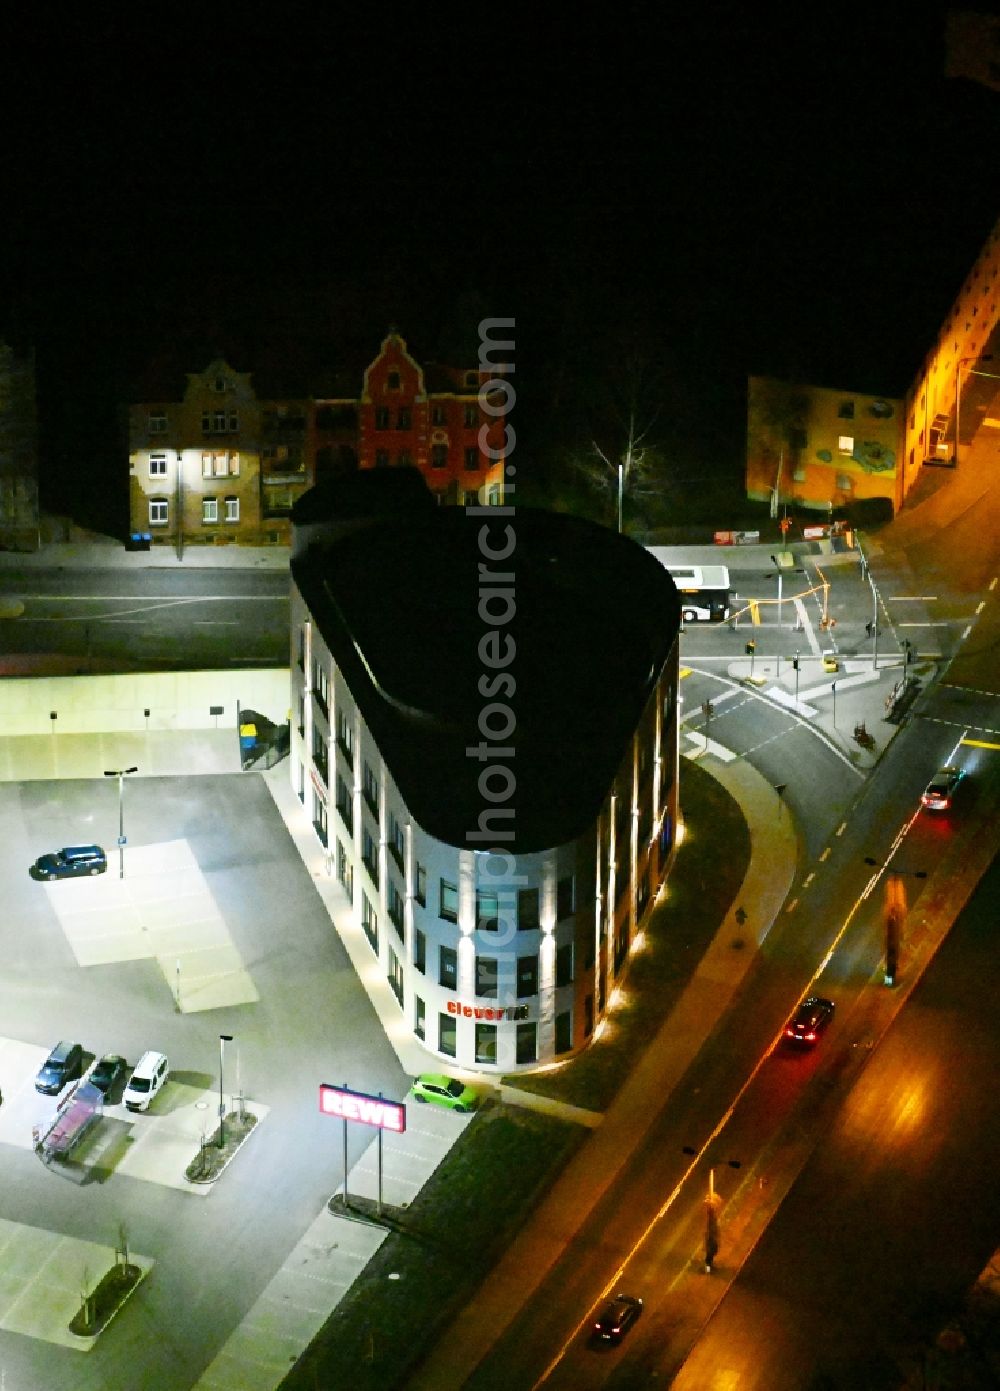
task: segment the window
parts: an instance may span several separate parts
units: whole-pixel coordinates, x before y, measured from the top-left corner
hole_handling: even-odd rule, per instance
[[[569,876],[559,880],[557,886],[557,918],[561,920],[572,915],[575,910],[574,887],[574,876]]]
[[[167,460],[165,454],[152,454],[149,460],[149,473],[150,477],[162,477],[166,476],[167,468]]]
[[[498,487],[493,486],[489,488],[488,497],[488,506],[500,506],[500,491]]]
[[[377,955],[379,949],[377,913],[366,893],[362,890],[362,926],[366,936],[373,950]]]
[[[793,472],[793,481],[798,482],[804,482],[806,478],[806,468],[803,466],[797,466]]]
[[[313,794],[313,812],[312,823],[319,839],[325,848],[328,844],[327,810],[325,802],[314,789]]]
[[[375,428],[378,430],[388,429],[390,424],[390,413],[388,407],[380,406],[375,408]]]
[[[218,500],[215,498],[206,498],[202,499],[202,520],[204,524],[218,523]]]
[[[458,922],[458,893],[457,886],[441,880],[440,885],[440,897],[439,916],[447,921]]]
[[[556,953],[556,975],[555,982],[557,987],[563,987],[571,984],[573,980],[573,946],[571,942],[558,947]]]
[[[305,698],[304,694],[299,694],[297,702],[297,727],[300,737],[304,737],[305,729]]]
[[[402,1007],[404,994],[403,973],[401,963],[390,946],[388,954],[389,960],[387,974],[388,982],[398,1002]]]
[[[297,663],[300,670],[305,671],[306,636],[304,627],[300,627],[297,632],[296,646],[297,652]]]
[[[390,461],[389,452],[385,449],[377,449],[375,452],[375,468],[388,468]]]
[[[465,384],[469,387],[475,387],[479,385],[478,374],[475,372],[467,372],[465,375]]]
[[[227,496],[225,499],[225,522],[238,522],[240,517],[239,506],[239,499],[234,496]]]
[[[457,949],[445,946],[439,946],[439,984],[443,987],[454,990],[457,986]]]
[[[336,808],[348,832],[353,835],[353,802],[351,791],[338,773],[336,780]]]
[[[387,910],[388,916],[401,940],[403,939],[404,903],[402,896],[395,882],[389,877],[387,885]]]
[[[453,1058],[456,1056],[456,1040],[457,1030],[455,1017],[445,1013],[439,1014],[438,1045],[439,1052],[446,1056]]]
[[[362,794],[374,816],[378,818],[379,802],[379,790],[377,777],[369,763],[366,760],[363,764],[362,783]]]
[[[855,405],[853,400],[840,401],[838,408],[838,418],[850,420],[854,419]]]
[[[387,389],[392,390],[399,390],[401,385],[400,373],[397,371],[390,371],[387,375]]]
[[[497,972],[498,962],[496,957],[477,956],[475,964],[475,992],[477,997],[484,997],[497,998]]]
[[[838,437],[838,451],[841,455],[852,456],[854,448],[854,437],[850,436],[842,435]]]
[[[528,1063],[536,1061],[537,1056],[536,1037],[536,1023],[522,1023],[517,1025],[516,1038],[516,1063]]]
[[[477,404],[466,404],[464,408],[464,424],[466,428],[474,428],[479,424],[478,409]]]
[[[848,492],[853,489],[853,480],[848,474],[837,474],[836,479],[836,486],[838,490]]]
[[[148,417],[148,429],[149,433],[161,434],[166,432],[168,427],[167,417],[165,413],[157,412],[151,412]]]
[[[415,969],[422,974],[426,974],[426,934],[419,929],[415,929],[413,940],[413,964]]]
[[[397,412],[396,427],[397,430],[408,430],[412,428],[412,412],[410,406],[400,407]]]
[[[230,412],[228,418],[228,428],[230,432],[238,432],[239,427],[238,420],[238,414],[235,412]]]
[[[444,406],[439,404],[434,404],[431,410],[431,424],[434,426],[442,426],[446,424],[446,412]]]
[[[479,496],[477,491],[473,490],[464,491],[463,500],[464,507],[476,507],[479,503]]]
[[[328,717],[329,709],[329,679],[326,671],[318,659],[313,661],[313,693],[317,703],[324,715]]]
[[[415,877],[414,896],[416,900],[422,907],[426,907],[426,868],[418,863],[415,868]]]
[[[368,828],[362,827],[362,860],[375,886],[379,886],[378,847]]]
[[[312,757],[314,765],[325,783],[329,784],[328,755],[326,741],[322,731],[314,726],[312,733]]]
[[[343,708],[338,708],[337,717],[337,742],[349,766],[353,768],[353,731]]]
[[[168,501],[165,499],[150,499],[149,504],[149,522],[151,526],[165,526],[168,522]]]
[[[536,930],[539,926],[539,892],[537,888],[518,890],[518,930]]]
[[[559,1054],[570,1050],[572,1046],[572,1014],[570,1010],[556,1016],[555,1023],[555,1052]]]
[[[394,814],[390,813],[388,819],[388,848],[398,867],[403,871],[405,856],[405,834],[402,826]]]
[[[426,1030],[426,1020],[425,1003],[423,999],[418,996],[414,996],[414,1035],[424,1041]]]
[[[348,897],[353,904],[353,866],[348,858],[346,849],[338,837],[337,842],[337,877]]]
[[[404,468],[412,467],[412,456],[409,450],[401,450],[398,455],[396,461],[397,467]]]
[[[497,1042],[497,1025],[477,1023],[475,1033],[475,1062],[491,1064],[496,1062]]]
[[[594,999],[593,994],[588,994],[585,998],[584,1005],[585,1013],[584,1036],[589,1038],[592,1033],[594,1025]]]
[[[476,894],[476,908],[477,930],[482,931],[497,931],[499,927],[499,914],[498,895],[495,890],[490,891],[478,890]]]
[[[466,471],[476,471],[480,465],[480,458],[477,446],[467,446],[464,450],[464,467]]]
[[[448,461],[448,446],[445,444],[434,444],[431,450],[431,467],[434,469],[443,469],[447,467]]]
[[[517,958],[517,998],[524,998],[536,995],[538,991],[538,956],[536,954]]]

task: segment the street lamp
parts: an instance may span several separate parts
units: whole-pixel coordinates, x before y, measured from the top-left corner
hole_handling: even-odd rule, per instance
[[[219,1034],[220,1050],[219,1110],[219,1135],[218,1148],[223,1149],[225,1145],[225,1112],[223,1075],[224,1071],[224,1043],[233,1041],[232,1035]]]
[[[119,829],[118,842],[120,862],[120,878],[124,879],[124,849],[126,842],[123,819],[124,798],[123,793],[125,776],[139,771],[135,765],[121,770],[105,770],[105,776],[118,778],[119,786]]]
[[[885,930],[885,953],[884,984],[890,987],[895,984],[899,961],[899,939],[906,912],[906,895],[902,880],[906,876],[922,879],[927,878],[926,871],[893,869],[889,871],[886,887],[886,901],[884,914]],[[864,863],[882,870],[888,869],[888,862],[882,863],[871,857],[865,857]]]

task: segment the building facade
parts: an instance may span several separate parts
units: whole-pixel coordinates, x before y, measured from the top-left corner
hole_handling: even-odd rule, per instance
[[[573,518],[511,509],[475,513],[449,508],[378,518],[341,505],[337,526],[306,526],[307,499],[297,510],[292,563],[292,780],[346,898],[347,931],[358,932],[393,991],[397,1019],[444,1063],[508,1074],[569,1057],[599,1035],[640,930],[671,860],[677,833],[677,697],[679,610],[676,592],[663,568],[630,540]],[[515,570],[496,564],[498,580],[512,573],[517,603],[508,638],[480,606],[484,530],[496,555],[508,527],[517,533]],[[493,616],[505,609],[506,580],[484,602]]]
[[[185,547],[217,544],[288,545],[291,507],[311,481],[308,452],[309,405],[305,400],[261,401],[253,389],[251,374],[235,371],[223,358],[216,358],[201,372],[188,374],[181,399],[152,401],[132,406],[129,411],[130,521],[132,535],[147,535],[153,544],[171,546],[181,556]]]
[[[897,475],[903,440],[903,402],[897,399],[820,387],[786,383],[771,378],[751,377],[748,383],[748,411],[746,485],[748,498],[771,502],[774,516],[786,504],[829,511],[862,499],[881,497],[896,499]]]
[[[29,353],[21,353],[4,343],[0,343],[0,549],[23,551],[37,550],[39,546],[37,423],[34,357]]]
[[[941,328],[937,341],[925,357],[920,373],[906,396],[903,464],[898,478],[897,499],[899,506],[919,478],[923,467],[953,466],[961,461],[962,449],[983,424],[1000,425],[992,406],[1000,374],[1000,221],[993,228]]]
[[[409,354],[405,341],[393,331],[382,342],[379,354],[365,370],[358,412],[358,461],[361,468],[401,466],[416,467],[439,502],[462,505],[501,504],[504,494],[504,427],[499,419],[486,413],[480,400],[480,387],[495,374],[491,371],[454,369],[432,364],[423,369]]]
[[[258,398],[251,373],[236,371],[220,356],[201,372],[187,374],[183,391],[133,405],[129,409],[130,529],[133,535],[148,537],[150,544],[171,546],[181,555],[186,546],[213,544],[289,545],[291,508],[313,483],[364,469],[414,467],[423,475],[438,503],[499,505],[504,499],[504,427],[480,398],[480,385],[496,373],[417,365],[400,335],[391,332],[363,374],[361,395],[327,395]]]

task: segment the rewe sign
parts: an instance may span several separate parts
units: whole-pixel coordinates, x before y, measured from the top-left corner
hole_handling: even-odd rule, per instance
[[[380,1129],[403,1133],[406,1128],[406,1109],[404,1104],[328,1084],[320,1084],[319,1101],[321,1113],[373,1126]]]

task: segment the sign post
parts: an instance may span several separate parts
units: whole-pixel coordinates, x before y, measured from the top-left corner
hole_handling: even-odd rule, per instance
[[[383,1198],[383,1154],[382,1131],[389,1130],[401,1135],[406,1129],[406,1104],[386,1100],[380,1093],[376,1096],[355,1091],[346,1086],[338,1087],[328,1084],[320,1084],[319,1101],[321,1113],[340,1117],[343,1122],[344,1205],[348,1203],[348,1122],[352,1121],[376,1127],[378,1131],[377,1144],[378,1187],[377,1214],[382,1216]]]

